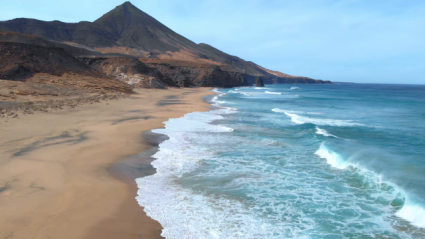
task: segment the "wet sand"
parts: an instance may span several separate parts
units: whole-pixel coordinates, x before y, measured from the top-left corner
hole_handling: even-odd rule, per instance
[[[0,239],[29,238],[41,239],[52,238],[78,238],[103,239],[118,238],[122,239],[137,238],[160,238],[161,225],[145,215],[135,199],[137,188],[132,178],[153,173],[154,169],[150,165],[150,154],[154,152],[155,142],[148,141],[142,137],[142,132],[157,128],[163,127],[163,122],[170,118],[180,117],[189,112],[208,110],[208,104],[203,101],[202,96],[214,93],[203,88],[192,89],[140,90],[129,98],[45,113],[39,113],[31,115],[22,115],[18,118],[0,124]]]

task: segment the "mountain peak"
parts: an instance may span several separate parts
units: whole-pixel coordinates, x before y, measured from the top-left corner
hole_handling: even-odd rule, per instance
[[[125,30],[141,22],[148,23],[153,21],[153,18],[136,7],[128,1],[127,1],[105,14],[94,22],[95,23],[100,25],[110,30],[110,32],[117,36],[122,34]]]
[[[135,6],[129,1],[127,1],[122,4],[124,7],[124,5],[129,6]]]
[[[97,20],[95,21],[98,21],[105,18],[105,17],[109,17],[113,16],[117,17],[118,16],[122,17],[126,15],[132,15],[132,17],[136,17],[138,16],[140,17],[147,14],[142,11],[135,6],[129,1],[127,1],[122,4],[116,7],[107,13]]]
[[[114,39],[116,39],[116,44],[118,45],[140,49],[147,50],[158,50],[162,52],[170,51],[174,52],[179,51],[180,47],[189,45],[192,46],[196,44],[177,34],[167,27],[129,2],[127,1],[110,11],[94,22],[98,26],[105,30]]]
[[[118,6],[113,10],[112,11],[119,9],[123,9],[129,11],[133,10],[134,11],[138,11],[143,12],[135,6],[129,1],[127,1],[122,4]]]

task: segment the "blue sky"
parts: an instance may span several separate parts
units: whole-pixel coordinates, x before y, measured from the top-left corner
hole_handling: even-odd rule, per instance
[[[197,43],[207,43],[225,52],[254,62],[264,67],[294,75],[306,76],[318,79],[336,81],[370,83],[398,83],[425,84],[425,1],[421,0],[295,0],[291,1],[279,0],[133,0],[132,3],[176,32]],[[58,20],[66,22],[93,21],[125,1],[109,0],[75,0],[71,1],[31,0],[0,0],[0,20],[7,20],[20,17],[34,18],[42,20]]]

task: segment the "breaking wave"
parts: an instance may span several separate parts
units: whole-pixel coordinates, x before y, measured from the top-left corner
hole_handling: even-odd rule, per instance
[[[328,119],[312,118],[304,116],[299,115],[295,113],[292,112],[294,111],[283,110],[275,108],[276,109],[272,109],[272,111],[280,113],[283,113],[289,117],[290,117],[292,122],[296,124],[304,124],[309,123],[317,125],[330,126],[342,126],[340,127],[349,126],[365,126],[362,124],[353,122],[352,120],[344,120]],[[305,113],[308,114],[315,114],[313,113]]]
[[[404,206],[396,213],[396,217],[397,216],[406,220],[410,222],[415,226],[425,228],[425,210],[423,206],[412,203],[408,200],[406,200],[406,202]]]
[[[324,129],[320,128],[316,126],[316,134],[322,135],[328,137],[329,137],[340,138],[336,136],[329,133]]]
[[[275,92],[265,91],[266,94],[273,94],[280,95],[283,94],[279,92]]]
[[[390,182],[383,180],[381,176],[369,170],[355,162],[350,162],[350,159],[347,160],[342,156],[336,152],[328,149],[324,142],[323,142],[315,153],[319,157],[326,160],[327,163],[334,168],[342,170],[346,169],[349,167],[355,168],[357,170],[366,177],[370,177],[379,185],[390,185],[395,191],[397,195],[397,203],[392,205],[396,207],[401,207],[395,214],[395,215],[408,221],[413,225],[419,227],[425,228],[425,210],[423,206],[415,203],[411,200],[410,200],[408,195],[403,189],[396,185]]]

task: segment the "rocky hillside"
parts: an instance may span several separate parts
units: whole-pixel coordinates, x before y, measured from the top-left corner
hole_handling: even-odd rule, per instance
[[[138,87],[149,88],[166,88],[170,86],[175,87],[179,86],[170,78],[165,76],[159,71],[154,68],[151,68],[138,60],[137,58],[131,57],[81,57],[80,60],[90,67],[109,76],[114,78],[119,81]]]
[[[110,57],[117,56],[126,57],[130,55],[128,55],[117,53],[103,53],[92,48],[86,46],[68,42],[69,43],[63,43],[51,40],[47,40],[42,38],[31,35],[24,34],[15,32],[4,31],[0,31],[0,42],[11,42],[28,44],[35,45],[52,48],[61,48],[68,53],[74,56],[106,56]]]
[[[29,44],[10,42],[0,42],[0,74],[2,79],[17,80],[22,80],[22,81],[36,73],[47,73],[53,75],[60,76],[68,72],[96,77],[103,77],[103,76],[74,57],[66,52],[61,48],[47,47]]]
[[[34,39],[38,45],[12,42],[0,42],[0,118],[14,118],[18,117],[17,110],[21,110],[22,114],[30,114],[35,111],[45,111],[57,109],[61,109],[64,107],[73,107],[83,104],[91,104],[106,100],[117,99],[125,96],[133,92],[133,87],[110,77],[88,66],[81,61],[65,51],[61,48],[52,47],[48,45],[40,46],[41,41]]]
[[[54,83],[62,85],[70,85],[79,86],[83,88],[96,89],[111,90],[130,93],[132,91],[132,87],[116,80],[110,79],[100,72],[88,66],[81,61],[66,52],[60,48],[53,48],[21,43],[7,42],[0,42],[0,79],[15,81],[46,83]],[[38,73],[44,73],[45,77],[39,78]]]
[[[87,65],[115,78],[119,74],[124,74],[129,77],[135,74],[158,78],[158,83],[169,85],[188,86],[210,86],[227,87],[251,85],[255,83],[255,77],[260,76],[265,83],[308,83],[321,84],[330,82],[303,77],[293,76],[266,69],[253,63],[225,53],[207,44],[197,44],[173,31],[136,7],[129,2],[125,2],[93,22],[66,23],[58,21],[49,22],[32,19],[21,18],[0,22],[0,30],[16,32],[36,36],[37,38],[7,37],[0,35],[0,40],[4,40],[60,48],[74,56],[81,57],[90,56],[91,60],[84,60]],[[147,73],[146,69],[135,73],[119,72],[109,73],[99,63],[106,65],[111,64],[112,69],[136,69],[144,63],[156,73]],[[117,54],[121,57],[127,57],[131,55],[133,59],[125,60],[121,59],[112,60],[111,54]],[[140,58],[139,64],[133,58]],[[93,57],[100,57],[95,61]],[[108,57],[105,61],[105,53]],[[119,61],[123,65],[118,65]]]

